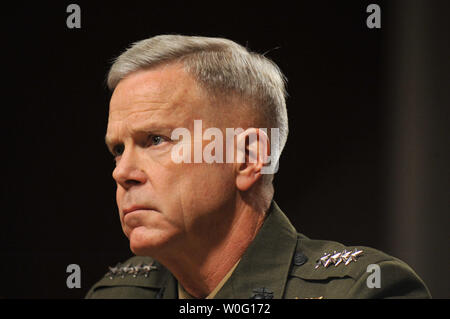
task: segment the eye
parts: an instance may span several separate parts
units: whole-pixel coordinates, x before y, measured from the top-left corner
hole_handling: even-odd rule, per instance
[[[155,135],[151,135],[149,138],[149,144],[155,146],[160,144],[165,141],[163,137],[161,136]]]
[[[117,144],[119,145],[115,145],[112,149],[112,153],[114,157],[116,157],[122,155],[124,151],[124,147],[125,148],[123,144]]]

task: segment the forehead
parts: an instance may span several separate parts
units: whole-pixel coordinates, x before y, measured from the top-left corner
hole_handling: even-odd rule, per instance
[[[115,89],[111,98],[109,116],[111,120],[122,120],[130,116],[138,117],[148,115],[147,113],[170,113],[181,107],[184,113],[198,112],[207,105],[208,98],[205,92],[201,89],[193,78],[183,70],[182,66],[177,64],[169,64],[148,70],[141,70],[134,72],[121,80]]]

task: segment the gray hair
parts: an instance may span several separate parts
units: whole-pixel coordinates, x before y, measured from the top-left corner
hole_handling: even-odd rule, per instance
[[[249,51],[244,47],[228,39],[220,38],[174,35],[160,35],[134,43],[115,60],[108,74],[107,83],[109,88],[112,92],[119,82],[128,75],[139,70],[154,67],[167,62],[181,62],[185,70],[190,74],[214,97],[236,95],[250,100],[269,128],[279,128],[279,156],[285,145],[288,133],[288,122],[286,104],[285,100],[287,95],[285,87],[286,79],[276,64],[263,55]]]

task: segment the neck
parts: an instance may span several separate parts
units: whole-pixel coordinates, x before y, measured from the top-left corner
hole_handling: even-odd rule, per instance
[[[243,202],[237,206],[234,212],[222,212],[221,216],[231,216],[230,223],[223,223],[226,229],[219,231],[215,228],[205,236],[205,234],[197,238],[193,236],[183,241],[183,247],[178,248],[176,253],[172,253],[167,256],[161,256],[159,261],[167,267],[188,293],[197,298],[204,298],[209,295],[225,276],[239,260],[255,237],[264,220],[265,213],[256,211],[250,206]]]

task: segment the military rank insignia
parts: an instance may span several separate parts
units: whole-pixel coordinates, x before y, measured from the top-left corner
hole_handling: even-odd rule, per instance
[[[148,277],[149,273],[153,270],[157,270],[159,268],[153,264],[149,265],[149,264],[140,263],[140,264],[134,266],[130,264],[123,266],[120,267],[120,263],[113,267],[109,267],[109,271],[105,276],[112,280],[115,277],[119,277],[123,278],[126,276],[131,276],[135,277],[140,276]]]
[[[330,267],[328,266],[333,265],[336,267],[341,264],[347,265],[352,262],[356,262],[358,257],[362,255],[363,251],[355,248],[353,251],[351,249],[350,251],[344,250],[342,252],[338,252],[334,251],[333,253],[324,253],[324,256],[319,259],[318,260],[315,269],[317,269],[322,266],[325,268]]]

